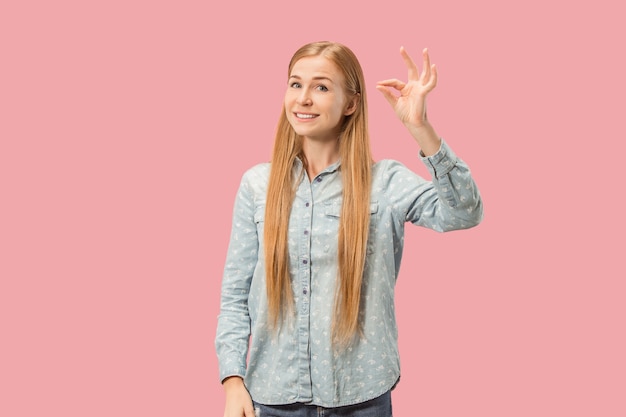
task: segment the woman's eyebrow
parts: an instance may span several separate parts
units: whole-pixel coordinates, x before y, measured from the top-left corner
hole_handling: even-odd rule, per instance
[[[328,77],[324,76],[316,76],[311,79],[316,80],[326,80],[332,83],[334,83],[332,79]],[[302,78],[299,76],[294,74],[289,77],[290,79],[293,78],[300,80]]]

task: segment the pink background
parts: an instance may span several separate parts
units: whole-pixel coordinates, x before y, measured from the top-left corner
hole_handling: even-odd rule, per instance
[[[58,1],[2,1],[0,19],[0,416],[222,416],[223,400],[213,343],[233,199],[243,170],[269,157],[290,55],[303,43],[327,38],[348,44],[360,58],[367,80],[375,158],[396,158],[427,176],[416,157],[417,148],[374,85],[378,79],[407,76],[397,50],[403,44],[414,57],[426,46],[439,69],[439,85],[429,98],[429,114],[439,134],[470,164],[485,200],[485,220],[477,229],[441,235],[412,227],[407,229],[407,248],[397,288],[403,377],[393,397],[396,416],[626,416],[626,292],[624,260],[624,119],[625,75],[623,15],[612,2],[524,1],[382,1],[251,2],[169,1]]]

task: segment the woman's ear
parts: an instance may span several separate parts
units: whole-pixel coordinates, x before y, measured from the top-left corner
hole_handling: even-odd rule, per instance
[[[358,106],[360,99],[360,93],[355,93],[349,100],[346,106],[346,110],[344,112],[344,116],[348,116],[354,113],[356,110]]]

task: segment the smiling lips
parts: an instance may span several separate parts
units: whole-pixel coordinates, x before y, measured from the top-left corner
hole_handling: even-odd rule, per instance
[[[312,119],[317,117],[320,115],[314,114],[296,113],[295,114],[298,119]]]

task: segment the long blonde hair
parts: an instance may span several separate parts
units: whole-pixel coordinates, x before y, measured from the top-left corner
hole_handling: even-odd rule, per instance
[[[344,88],[348,96],[359,95],[356,112],[344,118],[339,141],[343,190],[338,241],[338,278],[335,300],[335,309],[332,324],[332,342],[337,347],[347,347],[361,331],[359,320],[362,281],[369,230],[372,157],[370,147],[367,117],[367,104],[363,73],[357,58],[351,50],[342,44],[324,41],[307,44],[298,49],[291,59],[288,72],[289,76],[294,65],[300,58],[321,55],[333,62],[343,74],[346,82]],[[302,139],[288,122],[284,106],[278,123],[272,157],[266,205],[264,233],[265,262],[268,304],[270,323],[276,329],[287,313],[293,310],[293,295],[289,273],[288,228],[290,213],[297,183],[293,170],[294,162],[297,157],[306,162],[302,154]]]

